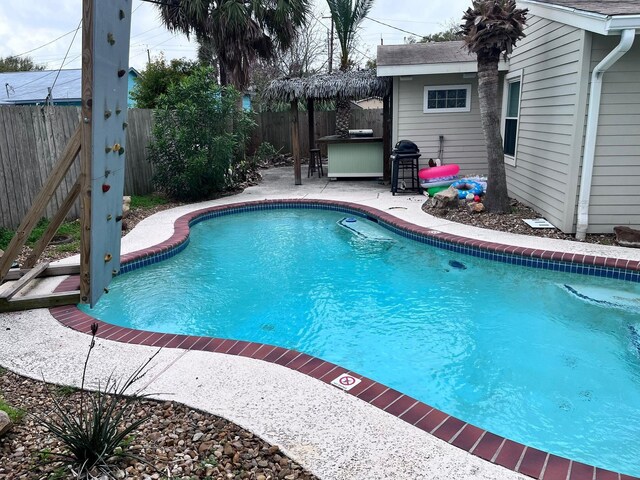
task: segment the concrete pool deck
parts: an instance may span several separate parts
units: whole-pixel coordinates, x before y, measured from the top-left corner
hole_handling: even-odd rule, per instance
[[[527,477],[470,454],[374,406],[310,376],[280,365],[241,356],[177,348],[164,348],[154,361],[154,367],[147,380],[147,391],[161,393],[152,396],[161,399],[169,399],[222,416],[248,429],[280,448],[297,462],[323,479],[521,479]],[[153,246],[171,237],[176,218],[193,211],[214,206],[264,199],[316,199],[345,201],[375,208],[417,225],[480,240],[538,249],[640,261],[640,250],[522,236],[474,228],[431,217],[420,210],[425,197],[414,195],[391,195],[387,187],[375,181],[345,181],[329,182],[324,178],[303,179],[303,186],[293,186],[292,168],[264,170],[265,182],[238,195],[161,212],[144,220],[122,240],[123,254]],[[0,365],[27,376],[56,383],[78,385],[89,339],[85,334],[65,327],[45,309],[0,315]],[[98,339],[89,370],[93,380],[103,378],[113,371],[127,373],[155,352],[155,347]],[[39,291],[52,291],[60,280],[47,279],[37,287]],[[569,469],[564,478],[575,478]],[[77,261],[71,257],[65,263]]]

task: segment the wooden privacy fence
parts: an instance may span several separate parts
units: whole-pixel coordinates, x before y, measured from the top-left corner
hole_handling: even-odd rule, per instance
[[[252,142],[255,149],[263,142],[268,142],[278,149],[282,148],[283,153],[292,151],[291,138],[290,112],[261,112],[256,119],[258,126]],[[373,129],[374,136],[382,137],[383,125],[382,109],[351,109],[350,129]],[[335,111],[315,111],[314,116],[316,139],[325,136],[335,134]],[[307,157],[309,150],[308,117],[307,112],[299,112],[300,148],[302,157]],[[322,154],[326,156],[326,144],[318,145],[322,150]]]
[[[53,165],[63,150],[80,121],[80,107],[1,106],[0,111],[0,226],[10,228],[17,227],[52,169]],[[125,194],[144,194],[152,191],[151,179],[152,175],[151,165],[146,159],[146,147],[149,141],[152,122],[152,110],[131,109],[128,113],[127,142],[127,156],[125,176]],[[50,218],[63,201],[79,174],[79,162],[76,161],[47,207],[46,216]],[[79,203],[75,204],[70,213],[69,218],[77,218],[79,214]]]
[[[80,121],[80,107],[0,106],[0,227],[13,228],[17,227],[41,188],[52,168]],[[153,111],[146,109],[129,109],[128,114],[125,195],[143,195],[153,191],[152,181],[153,169],[147,158],[146,150],[151,134]],[[257,115],[256,121],[258,125],[252,141],[252,149],[257,148],[261,142],[268,142],[284,152],[291,152],[290,112],[264,112]],[[372,128],[375,136],[382,136],[382,109],[352,109],[350,128]],[[48,206],[46,212],[48,219],[56,212],[74,183],[79,173],[79,165],[76,161]],[[315,130],[317,138],[335,133],[335,112],[315,111]],[[306,112],[300,112],[300,145],[303,158],[308,155],[309,143]],[[69,218],[76,218],[80,215],[78,202],[70,211]],[[326,145],[322,145],[323,155],[326,155]]]

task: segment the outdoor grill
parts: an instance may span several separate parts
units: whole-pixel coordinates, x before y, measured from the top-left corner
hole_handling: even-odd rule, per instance
[[[421,189],[418,177],[418,160],[421,155],[418,146],[413,142],[409,140],[400,140],[395,146],[392,152],[391,158],[392,164],[391,187],[391,191],[394,196],[398,190],[404,192],[416,192],[420,193]]]

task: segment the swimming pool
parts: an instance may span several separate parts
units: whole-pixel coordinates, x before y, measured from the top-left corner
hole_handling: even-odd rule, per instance
[[[401,237],[370,223],[365,238],[337,223],[345,217],[343,213],[294,209],[232,215],[194,225],[186,252],[160,263],[116,278],[109,293],[90,313],[106,321],[139,329],[251,340],[295,349],[337,363],[399,390],[466,421],[506,437],[553,453],[618,471],[638,474],[635,460],[640,450],[633,444],[639,430],[636,414],[640,396],[637,311],[607,308],[586,302],[563,287],[608,288],[639,296],[638,284],[501,264],[437,249]]]

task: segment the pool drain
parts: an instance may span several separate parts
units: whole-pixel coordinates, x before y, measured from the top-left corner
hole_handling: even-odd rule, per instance
[[[461,262],[454,260],[450,260],[449,263],[450,266],[457,269],[464,270],[467,268],[466,265]]]

